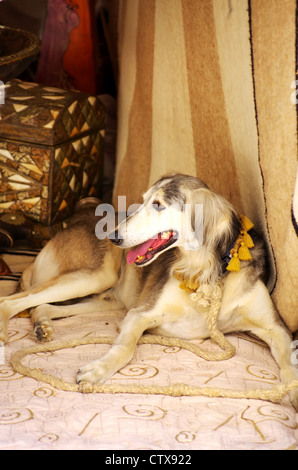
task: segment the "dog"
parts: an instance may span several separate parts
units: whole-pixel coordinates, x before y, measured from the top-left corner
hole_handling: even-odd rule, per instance
[[[208,188],[200,179],[188,175],[176,174],[162,177],[143,195],[143,204],[118,225],[116,229],[104,239],[98,239],[95,234],[96,215],[83,210],[68,227],[50,240],[23,274],[21,281],[21,292],[0,299],[0,340],[4,343],[7,336],[7,326],[9,318],[26,309],[30,309],[36,337],[40,340],[51,339],[53,332],[52,319],[91,312],[109,308],[124,308],[127,312],[121,325],[119,334],[109,351],[105,356],[80,368],[77,374],[77,383],[84,381],[103,384],[132,359],[138,341],[145,331],[154,334],[187,339],[208,338],[210,334],[206,319],[208,308],[192,301],[189,291],[199,286],[221,284],[222,298],[217,328],[223,333],[245,331],[253,334],[268,344],[279,367],[282,383],[289,383],[298,378],[297,368],[291,361],[291,336],[278,315],[265,285],[266,263],[264,243],[257,233],[249,228],[250,245],[248,260],[238,260],[233,248],[245,233],[239,213],[228,201]],[[231,252],[240,266],[239,270],[229,270],[227,265],[231,260]],[[298,410],[298,391],[294,390],[290,396],[292,403]],[[68,305],[58,303],[78,297],[81,301]],[[196,208],[203,209],[203,223],[196,215]]]

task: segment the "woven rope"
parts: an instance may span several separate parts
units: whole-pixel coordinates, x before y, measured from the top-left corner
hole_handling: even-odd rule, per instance
[[[160,386],[156,385],[152,386],[119,384],[105,385],[95,385],[85,382],[80,384],[70,383],[51,375],[44,373],[39,369],[26,367],[21,362],[26,356],[42,352],[50,352],[82,345],[93,344],[113,344],[114,337],[97,337],[93,338],[56,342],[49,344],[37,345],[15,352],[11,359],[11,363],[14,370],[22,375],[27,376],[46,383],[60,390],[67,391],[87,393],[105,393],[112,394],[119,393],[142,394],[158,394],[167,395],[175,397],[188,396],[222,397],[231,398],[252,398],[256,399],[269,400],[273,402],[278,402],[289,392],[298,387],[298,380],[288,385],[279,384],[271,389],[265,390],[259,389],[245,390],[232,390],[208,387],[194,387],[184,384],[174,384],[170,386]],[[190,351],[200,356],[201,350],[195,345],[182,340],[151,335],[145,335],[139,340],[138,344],[157,344],[165,346],[177,346]]]
[[[224,397],[229,398],[247,398],[267,400],[277,403],[287,394],[298,387],[298,379],[287,385],[281,383],[267,390],[258,389],[242,390],[236,390],[208,387],[195,387],[180,383],[169,386],[158,386],[118,384],[104,385],[93,384],[86,382],[81,382],[80,384],[70,383],[51,375],[44,373],[39,369],[26,367],[21,363],[25,356],[42,352],[50,352],[90,344],[113,344],[114,337],[96,337],[64,341],[32,346],[14,353],[11,359],[11,364],[14,370],[22,375],[47,383],[60,390],[85,393],[105,393],[112,394],[119,393],[142,394],[161,394],[175,397],[186,396]],[[143,335],[137,344],[157,344],[169,347],[179,347],[189,351],[206,360],[213,361],[218,361],[230,358],[235,354],[235,348],[217,328],[217,320],[221,303],[221,286],[217,285],[211,288],[205,287],[199,288],[195,294],[191,294],[191,299],[198,304],[210,307],[207,316],[207,322],[211,338],[222,348],[224,352],[215,352],[207,351],[194,344],[184,340],[152,335]]]

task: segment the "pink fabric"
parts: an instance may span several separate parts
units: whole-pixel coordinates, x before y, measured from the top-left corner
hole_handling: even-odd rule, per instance
[[[259,400],[194,397],[174,397],[154,395],[104,394],[84,394],[60,391],[47,384],[20,375],[12,370],[9,359],[13,352],[37,343],[31,335],[32,327],[30,318],[13,318],[9,325],[9,341],[5,347],[0,370],[0,449],[39,449],[43,450],[76,449],[146,449],[153,450],[232,449],[265,450],[296,449],[298,438],[295,411],[286,397],[281,405]],[[231,359],[219,362],[207,362],[187,351],[155,345],[139,345],[131,362],[108,382],[166,385],[180,382],[194,385],[237,389],[268,388],[279,382],[279,370],[268,348],[260,342],[246,336],[229,335],[228,339],[236,346],[236,355]],[[37,368],[68,381],[75,381],[76,372],[81,365],[100,357],[109,349],[109,345],[91,345],[49,353],[35,354],[24,359],[24,364]],[[55,341],[96,336],[117,336],[117,326],[124,313],[120,311],[110,312],[99,312],[55,321]],[[23,258],[5,256],[12,270],[15,262],[18,271],[25,263]],[[16,287],[14,281],[0,281],[1,296]],[[208,340],[201,343],[201,347],[218,350],[217,346]]]

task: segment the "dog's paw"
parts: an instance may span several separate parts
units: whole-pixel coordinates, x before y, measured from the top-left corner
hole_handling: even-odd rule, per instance
[[[290,367],[282,369],[280,373],[282,383],[287,386],[292,384],[295,385],[298,381],[298,369],[295,365],[295,367]],[[293,389],[293,390],[289,392],[289,397],[292,404],[296,411],[298,412],[298,387]]]
[[[99,360],[98,361],[94,361],[83,366],[79,370],[77,374],[77,383],[79,384],[82,382],[88,382],[92,384],[100,384],[102,385],[116,373],[117,371],[110,369]]]
[[[52,338],[54,333],[54,329],[51,321],[44,321],[43,323],[39,322],[34,322],[33,332],[35,336],[39,342],[46,341],[50,341]]]
[[[288,365],[290,366],[284,367],[280,370],[280,378],[282,383],[286,384],[290,384],[294,381],[298,380],[298,367],[293,365]]]

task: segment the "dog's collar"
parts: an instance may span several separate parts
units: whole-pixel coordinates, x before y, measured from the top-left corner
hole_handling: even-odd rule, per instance
[[[248,233],[254,226],[251,220],[247,217],[241,214],[239,218],[241,225],[240,233],[236,240],[226,253],[222,256],[222,262],[223,270],[227,270],[231,272],[236,272],[240,271],[240,261],[248,261],[252,259],[249,249],[254,248],[254,243],[252,238]]]
[[[255,226],[247,216],[240,215],[239,219],[241,224],[240,232],[237,238],[221,258],[223,274],[227,270],[231,272],[236,272],[240,271],[240,261],[247,261],[252,259],[249,249],[254,248],[254,243],[251,236],[247,233]],[[199,280],[195,277],[190,278],[179,272],[175,272],[174,275],[176,279],[180,281],[180,288],[190,293],[196,292],[200,285]]]
[[[200,283],[196,277],[191,277],[193,278],[188,277],[184,274],[179,272],[174,272],[174,276],[180,283],[179,287],[184,290],[190,293],[192,293],[196,292],[200,285]]]

